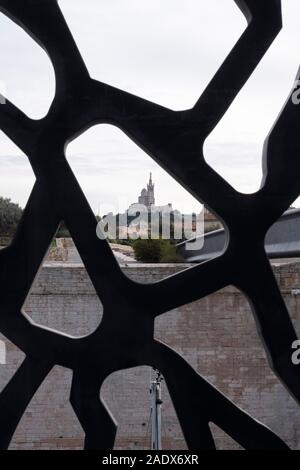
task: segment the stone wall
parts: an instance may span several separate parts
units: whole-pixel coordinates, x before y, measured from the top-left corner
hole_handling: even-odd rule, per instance
[[[244,409],[273,429],[294,449],[300,449],[300,410],[268,367],[249,306],[244,296],[231,286],[206,298],[163,315],[156,320],[155,336],[174,348],[181,354],[206,378]],[[45,265],[42,270],[26,303],[26,310],[36,322],[78,336],[92,332],[101,321],[102,308],[84,268],[79,265]],[[11,449],[76,449],[82,447],[83,433],[68,401],[72,372],[56,366],[52,371],[32,401],[19,425],[11,445]],[[147,366],[113,374],[104,384],[101,392],[119,424],[116,448],[129,449],[149,448],[149,416],[150,404],[149,389],[151,370]],[[300,288],[300,264],[294,263],[274,267],[281,289],[298,333],[300,335],[300,298],[291,291]],[[163,443],[165,449],[186,449],[183,437],[164,383],[163,388]],[[188,266],[178,265],[134,265],[124,268],[125,274],[139,282],[154,282]],[[0,365],[0,386],[2,390],[25,356],[7,341],[7,366]],[[239,446],[213,425],[218,448],[225,449],[235,449]]]

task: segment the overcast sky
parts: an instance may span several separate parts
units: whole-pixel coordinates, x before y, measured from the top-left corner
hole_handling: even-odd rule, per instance
[[[92,77],[176,110],[189,108],[194,104],[246,26],[244,18],[232,0],[77,0],[60,0],[60,5],[76,40]],[[205,155],[207,162],[240,191],[249,193],[259,189],[261,177],[261,155],[263,142],[285,101],[293,84],[299,66],[300,14],[300,0],[282,0],[284,27],[267,54],[222,121],[206,142]],[[200,205],[119,130],[102,124],[90,130],[71,144],[68,149],[68,159],[82,186],[95,212],[123,209],[136,200],[140,191],[145,185],[152,170],[158,205],[173,202],[174,207],[185,212],[199,210]],[[0,80],[8,98],[34,119],[46,115],[54,95],[55,83],[52,65],[43,50],[17,26],[1,14],[0,19],[1,64]],[[0,195],[11,198],[24,206],[35,179],[25,156],[0,132]]]

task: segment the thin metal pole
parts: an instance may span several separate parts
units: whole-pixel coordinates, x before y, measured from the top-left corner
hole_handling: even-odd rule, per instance
[[[151,381],[150,391],[151,395],[151,447],[152,450],[162,450],[161,433],[161,428],[162,406],[161,383],[163,379],[159,371],[156,370],[156,377],[154,381]]]

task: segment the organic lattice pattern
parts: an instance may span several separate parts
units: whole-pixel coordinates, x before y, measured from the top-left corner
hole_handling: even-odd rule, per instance
[[[260,191],[248,196],[237,192],[204,161],[203,145],[263,57],[281,28],[281,0],[234,0],[248,21],[248,26],[193,108],[185,111],[175,112],[92,79],[81,57],[56,0],[0,0],[0,10],[27,31],[48,53],[56,73],[56,95],[47,116],[37,121],[30,119],[9,101],[0,107],[0,128],[27,156],[37,178],[16,235],[11,245],[0,253],[0,331],[26,354],[24,362],[0,395],[0,448],[7,448],[27,405],[53,366],[60,365],[74,370],[70,401],[85,432],[85,449],[113,449],[117,426],[105,405],[98,397],[104,379],[114,371],[142,365],[150,365],[160,370],[165,378],[189,449],[215,449],[214,440],[209,428],[209,422],[215,423],[246,449],[273,448],[287,448],[286,444],[270,430],[236,406],[203,378],[178,354],[154,338],[154,321],[156,316],[206,296],[230,284],[243,291],[250,301],[271,367],[296,400],[300,399],[299,372],[291,361],[291,345],[297,338],[264,249],[264,238],[269,228],[300,194],[300,107],[294,105],[290,97],[266,141],[264,149],[264,179]],[[182,272],[155,284],[141,285],[129,280],[121,271],[107,242],[97,238],[95,217],[65,158],[66,145],[89,127],[100,123],[109,123],[118,127],[155,160],[193,195],[222,220],[227,230],[227,246],[220,257]],[[62,219],[66,223],[104,308],[103,320],[94,334],[77,339],[41,327],[33,323],[21,310],[49,246]]]

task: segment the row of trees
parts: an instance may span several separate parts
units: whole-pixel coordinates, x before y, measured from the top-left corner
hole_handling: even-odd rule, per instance
[[[0,197],[0,237],[7,238],[12,238],[17,228],[19,222],[22,216],[23,211],[21,207],[17,204],[12,202],[11,199]]]
[[[179,252],[175,244],[168,240],[158,239],[139,239],[132,244],[136,260],[145,263],[178,263],[183,262],[183,258]]]
[[[14,203],[10,200],[12,199],[0,197],[0,238],[5,239],[10,239],[14,236],[23,213],[23,209],[16,203]],[[62,223],[57,233],[57,237],[70,237],[69,232],[64,223]]]
[[[14,235],[23,213],[23,209],[16,203],[14,203],[10,200],[12,199],[0,197],[0,238],[12,238]],[[70,237],[69,231],[63,222],[62,222],[56,236],[59,238],[66,238]]]

